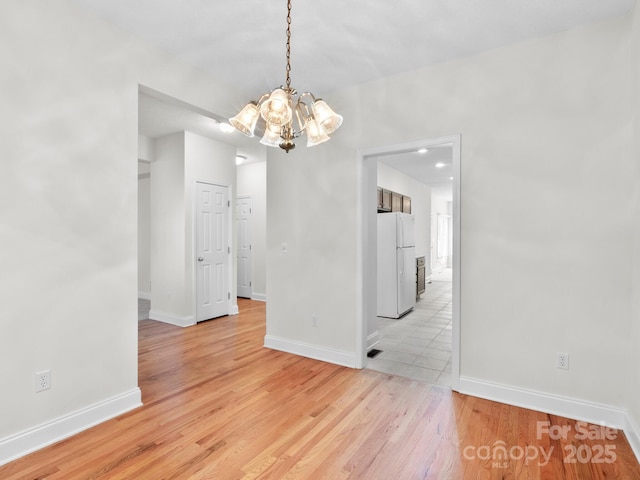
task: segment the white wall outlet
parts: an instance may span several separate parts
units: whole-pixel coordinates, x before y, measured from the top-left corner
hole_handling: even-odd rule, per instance
[[[557,356],[557,368],[559,369],[563,369],[568,370],[569,368],[569,354],[567,353],[558,353]]]
[[[319,317],[316,315],[312,315],[311,320],[312,327],[319,327]]]
[[[51,383],[50,370],[44,370],[46,371],[37,372],[35,375],[35,393],[50,389]]]

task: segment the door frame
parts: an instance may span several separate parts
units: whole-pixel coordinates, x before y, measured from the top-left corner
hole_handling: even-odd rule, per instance
[[[360,185],[359,205],[360,215],[358,229],[358,243],[361,247],[358,263],[359,276],[357,289],[361,294],[361,303],[358,307],[359,312],[356,328],[356,368],[365,368],[367,361],[367,343],[368,331],[367,324],[370,319],[376,317],[377,267],[377,211],[370,206],[376,205],[377,183],[377,156],[398,152],[415,150],[419,148],[448,144],[452,144],[453,194],[453,267],[452,288],[453,292],[452,307],[452,390],[459,390],[460,365],[461,299],[461,157],[461,134],[447,136],[373,148],[363,149],[358,152]]]
[[[232,208],[235,204],[233,193],[232,185],[228,185],[218,182],[200,178],[194,178],[192,184],[192,219],[191,223],[192,235],[192,244],[191,248],[192,258],[192,299],[194,323],[198,323],[197,280],[197,233],[197,184],[200,183],[227,188],[229,205],[227,209],[227,242],[228,246],[227,261],[227,276],[229,295],[227,303],[227,315],[233,315],[238,314],[237,300],[231,296],[234,266],[232,260],[232,256],[235,252],[235,248],[233,245],[233,221]]]

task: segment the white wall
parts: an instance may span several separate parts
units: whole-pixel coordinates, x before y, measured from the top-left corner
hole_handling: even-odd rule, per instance
[[[236,250],[237,250],[236,230],[233,226],[235,217],[235,199],[237,190],[235,157],[236,153],[236,147],[189,132],[185,132],[185,172],[184,183],[185,187],[184,210],[186,221],[185,227],[186,249],[185,265],[186,279],[186,286],[191,302],[195,298],[194,271],[193,271],[195,255],[194,248],[193,218],[195,201],[195,191],[196,181],[215,184],[228,187],[229,198],[231,205],[229,212],[230,229],[231,235],[230,241],[231,251],[230,300],[229,313],[237,313],[237,278],[236,274],[237,262]]]
[[[195,323],[194,247],[193,220],[196,180],[229,187],[229,194],[232,201],[231,212],[235,211],[235,198],[236,184],[235,147],[188,132],[179,132],[155,139],[155,160],[151,165],[151,305],[150,318],[186,326]],[[235,229],[231,229],[232,258],[230,284],[232,303],[229,313],[237,311],[236,290]]]
[[[186,218],[185,165],[185,132],[179,132],[155,139],[155,160],[151,165],[150,226],[151,243],[150,250],[151,278],[151,307],[150,318],[159,320],[166,317],[175,317],[175,322],[194,323],[192,291],[186,265],[188,237],[186,232],[190,228]]]
[[[467,378],[620,407],[626,404],[625,391],[630,309],[631,199],[635,170],[631,147],[629,18],[622,18],[495,50],[484,54],[396,76],[324,96],[346,120],[331,142],[306,150],[270,155],[268,166],[269,189],[268,262],[269,304],[267,330],[293,341],[305,341],[324,348],[356,352],[355,319],[359,312],[359,268],[362,171],[356,150],[462,133],[462,214],[461,373]],[[309,328],[308,316],[317,308],[330,319],[331,335]],[[555,369],[556,352],[570,352],[571,370]],[[287,239],[296,253],[280,254],[279,244]],[[313,276],[298,270],[302,262],[310,265]]]
[[[151,184],[150,173],[151,169],[149,163],[138,161],[138,248],[137,252],[138,264],[138,298],[150,299],[151,289],[150,248],[151,243],[150,209],[150,192]]]
[[[252,248],[252,299],[266,300],[267,287],[266,282],[267,222],[267,214],[266,173],[267,169],[266,161],[258,162],[240,165],[237,169],[237,176],[238,196],[252,196],[251,240]]]
[[[355,152],[347,149],[340,149],[336,143],[328,142],[306,150],[303,139],[299,147],[287,154],[277,149],[267,149],[267,196],[268,212],[267,235],[267,345],[316,357],[328,358],[338,363],[354,364],[355,360],[355,347],[358,288],[356,276],[358,241],[356,230],[358,219],[355,208],[357,184]],[[318,316],[318,327],[312,327],[312,316]],[[285,242],[288,249],[287,254],[281,251]]]
[[[626,435],[634,444],[636,455],[640,458],[640,165],[637,161],[640,157],[640,90],[638,86],[640,82],[640,3],[636,2],[632,17],[633,26],[631,40],[632,49],[633,89],[631,96],[635,109],[633,136],[635,140],[633,154],[636,161],[636,169],[635,178],[636,182],[635,197],[635,208],[633,220],[634,227],[633,286],[633,305],[631,316],[629,355],[629,374],[628,385],[629,393],[628,406],[630,413],[630,419],[635,429],[635,436]]]
[[[431,261],[431,267],[432,271],[439,273],[445,268],[451,268],[451,257],[440,259],[438,257],[438,215],[452,215],[451,201],[441,196],[435,195],[432,191],[431,200],[431,216],[430,220],[431,224],[431,253],[430,257]]]
[[[155,148],[154,139],[143,135],[138,135],[138,159],[144,162],[152,162],[155,157]]]
[[[67,0],[8,0],[0,3],[0,46],[2,61],[0,80],[0,143],[4,157],[0,165],[0,261],[3,273],[0,277],[0,377],[2,381],[0,436],[0,463],[90,422],[97,422],[139,404],[140,394],[137,388],[137,111],[138,84],[142,84],[206,109],[221,112],[235,112],[245,101],[239,93],[86,13]],[[44,393],[34,393],[34,373],[51,368],[52,388]]]
[[[377,164],[378,186],[385,188],[404,195],[410,196],[412,200],[411,211],[415,216],[416,250],[416,256],[425,256],[429,259],[431,228],[430,220],[431,212],[431,189],[422,183],[406,175],[394,168],[378,160]]]

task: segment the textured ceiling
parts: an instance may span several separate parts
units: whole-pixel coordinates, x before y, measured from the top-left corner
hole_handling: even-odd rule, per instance
[[[622,15],[630,11],[635,0],[406,0],[400,1],[342,0],[292,1],[292,86],[299,91],[310,91],[320,96],[339,88],[364,82],[574,27],[608,17]],[[211,73],[220,80],[243,90],[250,98],[285,83],[286,0],[74,0],[109,20]]]
[[[310,1],[293,0],[291,70],[292,86],[299,91],[309,91],[330,101],[330,92],[346,87],[557,32],[610,17],[624,15],[633,8],[634,0],[408,0],[399,1],[333,0]],[[211,74],[218,79],[245,92],[249,100],[285,82],[286,0],[72,0],[78,4]],[[180,105],[161,106],[158,99],[142,98],[140,108],[140,132],[151,137],[183,129],[219,136],[218,132],[206,126],[201,112],[192,115]],[[237,133],[219,139],[235,145],[253,161],[265,155],[254,155],[261,147],[256,139],[241,138]]]

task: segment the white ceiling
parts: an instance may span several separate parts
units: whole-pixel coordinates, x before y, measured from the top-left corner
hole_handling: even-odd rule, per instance
[[[421,153],[416,149],[412,151],[407,151],[381,155],[377,160],[397,170],[422,183],[431,187],[432,194],[451,201],[453,193],[453,150],[451,144],[442,144],[444,145],[433,146],[428,148],[427,152]]]
[[[176,132],[185,130],[225,143],[235,146],[238,154],[247,157],[247,163],[262,161],[266,159],[265,148],[255,137],[250,138],[237,131],[230,133],[223,133],[219,128],[218,115],[208,112],[175,99],[151,91],[139,92],[138,101],[138,124],[139,134],[151,138],[156,138]]]
[[[401,1],[341,0],[306,1],[292,0],[292,86],[299,91],[310,91],[323,98],[333,90],[487,50],[629,12],[635,0],[405,0]],[[111,21],[212,74],[218,79],[245,91],[250,98],[285,83],[286,0],[74,0]],[[226,116],[235,112],[219,112]]]
[[[633,8],[634,0],[407,0],[401,2],[356,0],[293,1],[291,65],[292,86],[299,91],[310,91],[331,103],[329,92],[395,74],[564,30],[609,17],[624,15]],[[249,101],[285,82],[286,0],[73,0],[108,20],[210,73],[218,79],[244,91]],[[140,133],[154,136],[168,129],[208,132],[201,118],[178,113],[175,109],[184,109],[185,105],[158,106],[158,99],[149,98],[141,101]],[[235,133],[223,139],[245,149],[260,148],[256,138],[247,140]],[[223,118],[238,112],[215,112]]]

